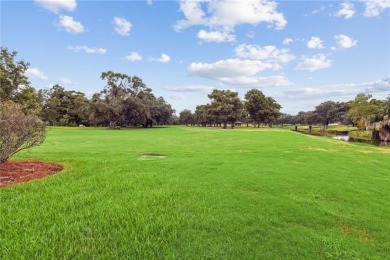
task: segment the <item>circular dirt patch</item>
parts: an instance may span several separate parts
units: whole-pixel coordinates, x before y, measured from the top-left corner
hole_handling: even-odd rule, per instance
[[[49,163],[37,161],[7,161],[7,162],[0,164],[0,188],[11,185],[15,183],[24,182],[34,179],[42,178],[55,173],[62,170],[63,166],[52,163]]]

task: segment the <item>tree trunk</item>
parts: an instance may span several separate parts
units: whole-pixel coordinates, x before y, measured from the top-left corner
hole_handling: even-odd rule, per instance
[[[226,129],[227,127],[227,123],[225,121],[223,124],[223,129]]]

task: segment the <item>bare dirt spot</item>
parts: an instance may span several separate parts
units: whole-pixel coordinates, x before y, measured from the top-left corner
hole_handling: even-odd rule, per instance
[[[52,163],[48,163],[39,161],[7,161],[7,162],[0,164],[0,188],[4,187],[9,186],[15,183],[25,182],[33,179],[37,179],[42,178],[60,171],[63,169],[63,166]]]
[[[370,235],[366,230],[357,228],[352,226],[346,225],[342,225],[341,228],[343,233],[347,234],[351,234],[355,236],[361,242],[366,242],[370,240]]]
[[[164,159],[165,157],[165,155],[161,154],[144,154],[140,156],[139,159],[140,160],[149,160]]]

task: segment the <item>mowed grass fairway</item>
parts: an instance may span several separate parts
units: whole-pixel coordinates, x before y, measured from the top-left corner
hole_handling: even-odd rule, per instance
[[[45,143],[39,147],[21,152],[12,159],[27,159],[58,162],[66,166],[63,171],[49,177],[1,189],[0,259],[65,258],[90,259],[94,258],[115,259],[313,259],[389,259],[390,248],[390,150],[367,145],[348,143],[330,139],[299,134],[288,130],[244,128],[223,130],[216,128],[186,127],[114,130],[87,128],[50,128]],[[143,154],[160,154],[166,158],[142,158]]]

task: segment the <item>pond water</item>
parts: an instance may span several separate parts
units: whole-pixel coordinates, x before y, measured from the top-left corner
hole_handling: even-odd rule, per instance
[[[332,137],[334,139],[345,141],[349,141],[349,136],[347,135],[341,135]]]
[[[372,144],[378,146],[383,146],[390,147],[390,142],[381,141],[381,142],[376,143],[372,143],[372,141],[370,140],[362,140],[351,138],[350,139],[348,135],[337,135],[339,136],[334,136],[331,138],[335,139],[348,142],[358,142]]]

